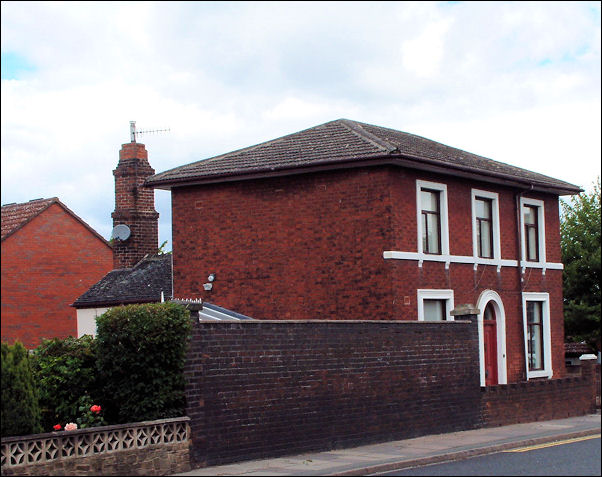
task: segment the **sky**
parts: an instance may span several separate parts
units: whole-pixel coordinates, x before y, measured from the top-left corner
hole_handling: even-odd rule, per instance
[[[591,191],[601,169],[601,65],[600,2],[96,2],[1,2],[1,204],[18,203],[38,198],[56,197],[108,240],[112,229],[111,211],[115,210],[113,169],[117,166],[120,146],[130,141],[129,122],[135,121],[138,130],[170,129],[138,136],[148,151],[150,165],[159,172],[286,135],[336,119],[345,118],[412,133],[486,157],[561,179]],[[171,250],[171,200],[169,191],[155,190],[156,209],[159,213],[159,243]]]

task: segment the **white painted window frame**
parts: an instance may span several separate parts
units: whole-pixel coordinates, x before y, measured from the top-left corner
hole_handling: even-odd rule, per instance
[[[487,191],[476,189],[471,189],[471,202],[472,224],[473,255],[475,262],[475,269],[479,260],[483,260],[478,254],[478,242],[476,208],[476,201],[477,197],[483,198],[491,200],[492,228],[493,244],[493,258],[484,260],[491,260],[497,267],[499,273],[501,266],[501,244],[500,235],[499,212],[499,194]]]
[[[449,233],[448,212],[447,189],[446,184],[432,182],[421,180],[416,180],[416,198],[417,220],[417,231],[418,245],[417,249],[419,254],[440,257],[449,257]],[[441,244],[441,254],[426,254],[423,252],[422,235],[423,230],[422,223],[422,217],[421,190],[423,189],[435,190],[440,193],[439,197],[440,201],[439,208]]]
[[[424,314],[424,300],[428,299],[445,300],[446,307],[445,311],[446,321],[453,321],[454,317],[450,314],[454,307],[454,292],[450,289],[417,289],[418,321],[425,321]]]
[[[541,268],[544,276],[547,269],[560,270],[564,268],[563,263],[546,262],[545,247],[545,237],[544,204],[541,200],[525,198],[521,198],[520,207],[520,229],[521,251],[522,256],[520,260],[501,258],[501,249],[499,257],[492,259],[487,259],[476,256],[473,248],[473,256],[449,255],[449,239],[447,193],[446,185],[426,181],[416,180],[416,195],[418,252],[387,250],[383,251],[383,259],[406,260],[418,261],[418,267],[422,267],[424,261],[445,263],[445,268],[449,269],[450,263],[471,264],[476,269],[478,265],[490,265],[497,266],[498,273],[502,267],[521,267],[523,274],[526,268]],[[441,191],[441,212],[442,255],[422,253],[422,226],[420,192],[422,187]],[[540,226],[538,232],[540,262],[526,262],[523,214],[523,204],[538,206],[538,219]],[[473,244],[476,244],[475,233],[475,227],[473,223]],[[498,206],[498,230],[499,228],[499,204]],[[501,229],[497,236],[501,235]],[[482,193],[487,191],[478,191]]]
[[[542,377],[552,378],[553,374],[552,366],[551,345],[550,316],[549,297],[549,293],[545,292],[523,292],[522,296],[524,341],[525,363],[525,367],[527,374],[527,380]],[[542,303],[542,318],[543,340],[543,350],[544,354],[543,358],[544,370],[533,371],[529,371],[528,354],[527,315],[527,301],[537,301]]]
[[[547,267],[546,260],[545,233],[545,219],[544,202],[541,200],[521,197],[520,202],[520,223],[521,245],[521,261],[520,265],[523,271],[527,268],[541,268],[544,275]],[[524,218],[525,206],[532,206],[537,207],[538,233],[538,248],[539,262],[526,261],[526,239],[524,227]]]

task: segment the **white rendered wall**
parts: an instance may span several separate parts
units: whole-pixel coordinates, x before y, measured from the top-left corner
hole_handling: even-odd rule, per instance
[[[94,338],[96,335],[96,318],[105,312],[110,308],[90,308],[88,309],[77,309],[77,334],[78,338],[84,335],[92,335]]]

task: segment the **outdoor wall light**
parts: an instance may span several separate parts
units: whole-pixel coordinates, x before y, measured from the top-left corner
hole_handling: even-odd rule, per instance
[[[212,282],[215,280],[216,276],[216,274],[214,273],[212,273],[207,277],[208,283],[203,284],[203,287],[205,291],[209,291],[212,290],[213,284]]]

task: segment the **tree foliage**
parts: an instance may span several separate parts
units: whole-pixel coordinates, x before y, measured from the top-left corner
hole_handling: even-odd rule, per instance
[[[586,341],[600,350],[600,331],[601,297],[600,281],[601,275],[601,210],[600,177],[598,177],[591,193],[584,192],[571,198],[568,202],[561,202],[561,248],[563,265],[565,334],[570,341]]]
[[[12,345],[1,343],[1,432],[2,436],[24,435],[41,432],[40,419],[40,411],[38,402],[37,389],[30,366],[28,351],[19,341]]]

